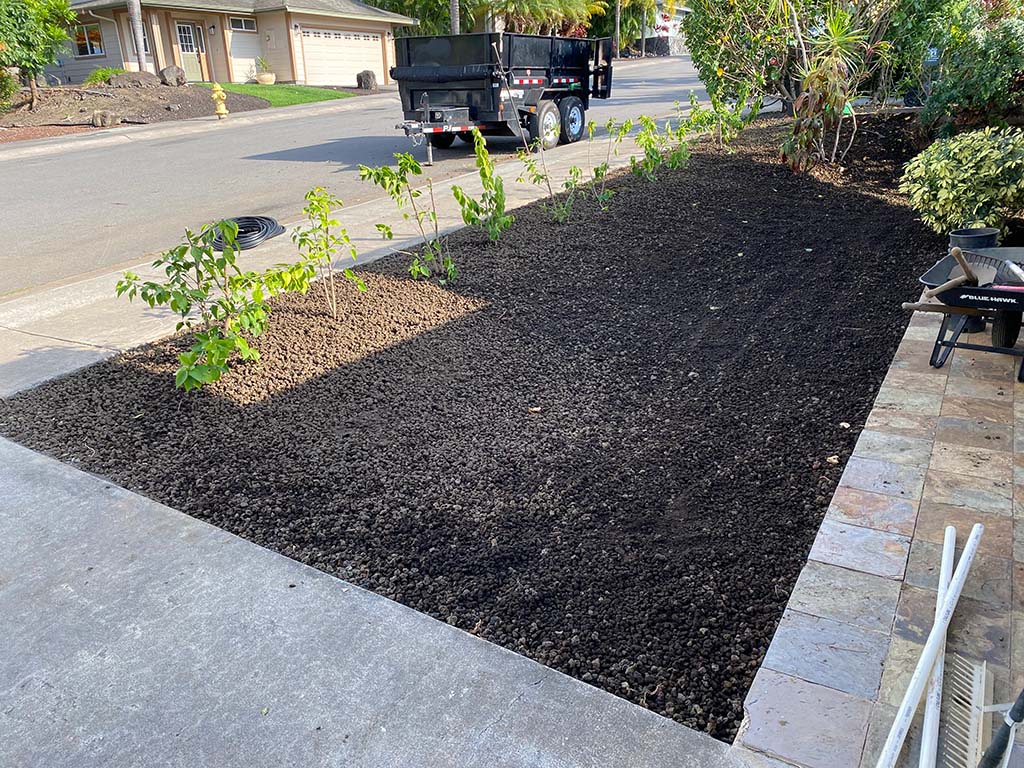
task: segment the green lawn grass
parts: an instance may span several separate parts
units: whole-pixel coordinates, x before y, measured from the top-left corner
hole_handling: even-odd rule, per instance
[[[308,86],[283,84],[263,85],[252,83],[241,84],[237,83],[222,83],[223,90],[230,92],[254,96],[267,100],[271,107],[279,107],[352,97],[354,94],[342,91]],[[201,83],[205,87],[211,87],[210,83]]]

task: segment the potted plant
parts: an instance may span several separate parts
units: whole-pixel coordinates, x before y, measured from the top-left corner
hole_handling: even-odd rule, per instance
[[[276,81],[276,74],[270,70],[269,64],[264,57],[260,56],[255,59],[256,69],[255,80],[262,85],[273,85]]]

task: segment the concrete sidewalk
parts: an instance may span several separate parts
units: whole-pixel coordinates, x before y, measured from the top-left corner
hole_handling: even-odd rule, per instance
[[[172,334],[177,318],[168,311],[148,309],[144,304],[116,298],[113,287],[122,274],[119,270],[0,301],[0,398],[139,345]],[[369,263],[397,250],[413,248],[419,243],[415,223],[405,220],[389,199],[378,199],[342,209],[339,217],[360,253],[359,263]],[[591,148],[586,141],[547,153],[547,160],[553,188],[559,190],[571,166],[578,165],[589,176],[588,150],[595,165],[604,159],[608,145],[597,139]],[[473,173],[451,179],[434,186],[440,226],[446,234],[465,226],[450,190],[455,183],[477,196],[482,191],[478,176]],[[298,220],[284,221],[289,231],[256,249],[242,253],[241,267],[258,270],[276,263],[296,261],[297,251],[289,236]],[[497,171],[504,178],[509,210],[535,201],[547,194],[545,189],[514,181],[522,171],[522,164],[517,160],[498,164]],[[613,168],[628,166],[630,155],[640,153],[630,138],[621,144],[619,155],[612,158]],[[378,222],[392,225],[395,241],[383,242],[375,226]],[[130,268],[143,276],[157,277],[149,260]],[[342,266],[351,266],[350,260],[337,262]]]
[[[224,768],[266,766],[359,766],[367,768],[496,767],[577,768],[611,766],[682,768],[723,768],[736,765],[727,745],[471,635],[0,438],[0,539],[4,544],[0,570],[0,765],[21,768],[168,766]]]

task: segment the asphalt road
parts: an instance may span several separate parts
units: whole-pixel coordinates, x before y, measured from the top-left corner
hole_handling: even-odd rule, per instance
[[[380,192],[358,178],[358,164],[378,165],[390,162],[394,152],[409,151],[411,142],[393,127],[402,117],[396,92],[361,98],[358,110],[351,107],[355,100],[339,101],[337,111],[259,122],[226,122],[212,130],[192,131],[187,126],[175,135],[91,147],[70,145],[57,155],[9,157],[0,151],[0,297],[137,263],[179,241],[183,229],[229,215],[266,214],[287,221],[300,214],[305,192],[315,185],[325,186],[350,205],[379,197]],[[602,125],[609,117],[620,119],[671,113],[675,100],[686,102],[691,89],[703,96],[702,86],[687,56],[617,64],[611,100],[594,100],[587,116]],[[473,150],[457,141],[451,149],[435,151],[431,175],[436,181],[473,171]],[[489,142],[494,155],[512,157],[519,146],[516,140],[495,138]]]

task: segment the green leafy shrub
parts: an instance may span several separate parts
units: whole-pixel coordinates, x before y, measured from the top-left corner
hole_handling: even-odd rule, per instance
[[[582,169],[574,165],[568,169],[568,173],[562,184],[564,194],[560,197],[551,198],[549,210],[553,220],[560,225],[566,223],[571,219],[574,203],[582,182]]]
[[[496,174],[486,146],[486,140],[477,128],[472,128],[476,164],[483,189],[481,197],[478,201],[466,193],[460,186],[454,185],[452,189],[453,194],[460,207],[464,222],[470,226],[478,226],[487,232],[489,239],[493,242],[497,241],[503,233],[509,229],[514,221],[514,217],[505,212],[506,200],[502,177]]]
[[[0,67],[17,67],[28,83],[30,94],[30,108],[35,109],[38,102],[38,90],[36,78],[47,67],[54,63],[66,48],[68,37],[68,28],[77,18],[67,0],[2,0],[0,7]]]
[[[309,279],[318,271],[332,318],[337,320],[338,314],[337,293],[334,278],[334,257],[343,247],[355,261],[358,254],[347,232],[333,216],[334,211],[344,206],[340,199],[318,185],[304,196],[307,203],[303,210],[309,222],[309,227],[297,227],[291,237],[298,247]],[[344,277],[355,284],[360,291],[366,291],[366,284],[350,266],[341,271]]]
[[[126,69],[115,67],[101,67],[94,70],[83,80],[83,85],[92,86],[107,84],[113,76],[125,73]]]
[[[632,129],[632,121],[628,119],[620,124],[614,118],[610,118],[605,125],[607,135],[606,152],[605,159],[599,164],[594,166],[590,159],[591,151],[597,126],[595,122],[591,121],[587,123],[588,145],[588,164],[592,168],[591,173],[593,180],[591,187],[592,192],[602,211],[608,211],[608,204],[614,193],[606,187],[610,170],[612,156],[618,156],[621,143]]]
[[[189,391],[218,380],[229,370],[229,361],[236,352],[243,361],[258,360],[260,352],[250,343],[265,332],[269,317],[269,299],[284,291],[295,290],[305,293],[310,285],[310,271],[305,264],[277,265],[261,273],[241,271],[237,265],[237,223],[230,221],[222,221],[205,226],[198,234],[186,229],[185,242],[165,252],[153,262],[153,267],[166,275],[166,281],[143,281],[136,273],[126,272],[116,286],[117,296],[126,295],[132,300],[138,296],[151,307],[166,306],[181,318],[175,329],[196,328],[192,348],[178,356],[179,366],[175,375],[175,386]],[[219,233],[223,240],[223,251],[217,252],[214,242]]]
[[[635,137],[636,143],[644,153],[639,157],[630,157],[631,172],[638,177],[651,181],[655,180],[659,169],[666,166],[671,169],[684,168],[689,163],[691,137],[685,120],[681,120],[673,127],[671,121],[666,121],[663,132],[654,119],[642,114],[638,119],[639,129]]]
[[[547,200],[541,203],[543,209],[553,216],[551,217],[557,221],[560,216],[555,198],[555,193],[546,164],[545,151],[539,139],[528,149],[519,150],[517,157],[523,164],[523,171],[517,178],[517,182],[522,183],[526,182],[538,186],[544,186],[547,191]]]
[[[931,50],[949,50],[951,35],[955,35],[965,15],[972,12],[976,0],[902,0],[894,5],[885,39],[891,44],[890,55],[877,84],[880,91],[901,95],[911,89],[922,100],[931,92],[937,70],[929,63]]]
[[[1024,132],[1016,128],[991,128],[964,133],[952,138],[937,140],[908,164],[901,182],[901,190],[909,196],[911,204],[925,223],[938,233],[943,235],[955,229],[968,226],[988,226],[1005,228],[1007,219],[1024,208]]]
[[[4,68],[0,68],[0,110],[4,110],[11,107],[14,95],[19,91],[19,85],[15,78]]]
[[[526,182],[547,188],[547,198],[541,202],[541,207],[555,223],[564,224],[571,219],[574,201],[582,180],[582,170],[576,166],[571,166],[568,170],[568,175],[561,185],[565,194],[560,197],[556,195],[546,163],[546,154],[539,139],[533,144],[536,154],[523,150],[519,151],[518,156],[524,167],[523,171],[516,181],[521,183]]]
[[[1000,123],[1007,115],[1024,107],[1024,20],[1017,18],[1006,18],[997,22],[990,29],[980,25],[967,32],[957,34],[945,54],[942,73],[927,101],[922,119],[927,123],[952,118],[965,125],[990,125]]]
[[[377,167],[359,166],[360,178],[370,181],[385,191],[392,199],[406,220],[413,220],[416,224],[422,240],[422,251],[417,254],[402,251],[413,258],[408,271],[415,278],[429,278],[435,274],[442,285],[454,282],[458,274],[457,267],[440,233],[431,179],[425,179],[430,207],[426,208],[417,202],[424,193],[412,187],[411,182],[412,177],[422,175],[422,167],[410,153],[394,153],[398,167],[383,166]],[[393,239],[393,229],[385,224],[377,224],[376,228],[387,241]],[[405,210],[407,203],[413,213]]]
[[[761,106],[761,97],[750,99],[748,87],[741,84],[737,86],[739,95],[731,105],[717,96],[710,96],[710,106],[705,106],[700,103],[695,92],[691,90],[689,96],[690,112],[683,118],[679,102],[676,103],[678,125],[677,132],[709,134],[719,148],[726,148],[759,113]],[[745,114],[749,102],[750,111]]]

